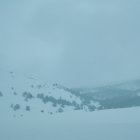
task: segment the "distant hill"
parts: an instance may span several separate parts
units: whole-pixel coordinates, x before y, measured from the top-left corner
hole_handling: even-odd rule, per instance
[[[114,85],[92,88],[82,88],[76,89],[68,88],[57,83],[53,83],[43,82],[33,77],[28,77],[17,74],[13,72],[8,72],[10,73],[2,73],[0,84],[0,98],[1,104],[3,104],[4,105],[0,106],[1,111],[5,105],[6,106],[8,111],[12,114],[16,114],[21,115],[21,118],[25,114],[30,112],[46,114],[52,115],[54,114],[66,112],[79,110],[88,112],[92,111],[108,109],[122,108],[126,108],[131,107],[140,106],[140,80],[130,81],[127,82]]]
[[[103,109],[120,108],[124,108],[136,106],[140,106],[140,80],[133,80],[135,81],[130,81],[118,84],[105,86],[102,87],[90,88],[73,89],[74,93],[75,92],[84,98],[88,100],[96,100],[101,105],[99,109]]]

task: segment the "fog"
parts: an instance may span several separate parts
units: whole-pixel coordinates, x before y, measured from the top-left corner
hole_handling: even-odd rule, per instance
[[[140,32],[140,20],[139,16],[140,10],[140,1],[136,0],[131,1],[127,0],[58,0],[23,0],[25,1],[12,0],[14,1],[6,0],[0,2],[0,70],[19,72],[24,75],[30,75],[46,81],[57,82],[66,86],[70,87],[97,86],[140,78],[140,38],[139,40]]]

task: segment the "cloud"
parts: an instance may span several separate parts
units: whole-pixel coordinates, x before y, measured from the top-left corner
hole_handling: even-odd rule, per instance
[[[64,1],[66,0],[55,1],[50,0],[48,1],[42,0],[28,1],[26,0],[22,2],[14,1],[10,3],[6,2],[1,3],[2,7],[0,10],[1,19],[0,28],[1,29],[0,36],[0,62],[2,67],[6,67],[7,69],[21,71],[27,73],[33,73],[42,78],[53,81],[58,81],[63,84],[70,86],[93,85],[105,83],[112,81],[135,78],[140,76],[139,57],[140,45],[139,38],[140,27],[139,26],[140,21],[138,17],[139,11],[137,7],[138,1],[129,2],[125,0],[111,1],[110,0],[104,1],[96,1],[89,0],[85,1],[77,0],[76,1],[72,0]]]

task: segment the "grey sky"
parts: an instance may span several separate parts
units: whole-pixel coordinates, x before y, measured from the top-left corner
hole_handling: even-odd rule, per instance
[[[140,11],[140,1],[138,0],[83,0],[27,0],[21,1],[17,0],[0,0],[0,59],[1,69],[17,71],[29,75],[35,75],[44,80],[58,82],[67,86],[73,87],[99,85],[126,80],[136,79],[140,78],[140,17],[139,19]]]

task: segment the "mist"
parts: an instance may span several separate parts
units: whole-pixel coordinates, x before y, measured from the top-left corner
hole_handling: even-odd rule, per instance
[[[7,0],[3,1],[0,1],[0,70],[19,72],[24,75],[34,76],[47,81],[56,82],[69,87],[97,86],[140,78],[140,54],[139,56],[140,48],[140,43],[139,39],[140,33],[140,21],[139,17],[140,9],[140,2],[136,0],[131,1],[127,0],[99,0],[101,1],[93,0],[58,0],[60,1],[52,0],[26,0],[22,1],[12,0],[14,1]]]

